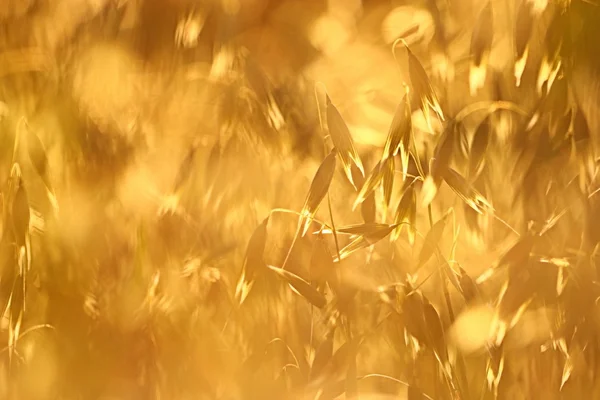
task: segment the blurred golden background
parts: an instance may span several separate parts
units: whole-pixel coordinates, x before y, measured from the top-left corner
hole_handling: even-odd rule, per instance
[[[597,255],[600,242],[598,156],[600,120],[600,4],[591,0],[0,0],[0,398],[73,400],[294,399],[525,399],[600,398],[600,318]]]

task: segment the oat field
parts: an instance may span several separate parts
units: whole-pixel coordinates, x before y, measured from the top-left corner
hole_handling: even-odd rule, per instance
[[[388,400],[600,399],[600,99],[600,2],[593,0],[0,0],[0,400]]]

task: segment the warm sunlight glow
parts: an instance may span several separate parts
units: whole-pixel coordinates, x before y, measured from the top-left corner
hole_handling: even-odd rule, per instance
[[[0,400],[403,400],[600,399],[600,50],[600,3],[596,0],[3,0],[0,7]]]

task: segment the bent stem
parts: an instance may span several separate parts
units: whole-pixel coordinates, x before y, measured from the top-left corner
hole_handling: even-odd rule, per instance
[[[467,106],[457,113],[456,118],[457,123],[461,121],[472,114],[479,111],[487,110],[490,114],[499,110],[505,110],[514,112],[523,116],[527,116],[527,112],[520,107],[515,103],[507,101],[482,101],[471,104]]]

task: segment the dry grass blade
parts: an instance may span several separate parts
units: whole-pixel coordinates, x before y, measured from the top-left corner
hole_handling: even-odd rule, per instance
[[[471,303],[474,300],[479,296],[479,292],[477,286],[475,282],[466,272],[463,268],[460,268],[460,273],[461,273],[459,281],[460,289],[461,287],[461,292],[467,304]]]
[[[340,251],[339,259],[336,257],[335,261],[338,262],[346,258],[356,251],[370,246],[385,238],[389,234],[390,234],[397,225],[378,224],[377,228],[369,224],[365,224],[368,229],[342,249]]]
[[[26,237],[29,231],[30,213],[29,203],[27,193],[24,186],[21,184],[17,190],[13,201],[11,213],[16,243],[20,246],[26,245]]]
[[[460,286],[460,275],[450,264],[448,260],[442,255],[443,262],[441,267],[440,267],[446,277],[452,286],[457,292],[462,293],[462,290]]]
[[[10,296],[9,303],[10,310],[9,319],[9,338],[8,342],[9,352],[9,365],[11,365],[14,356],[18,354],[16,346],[19,339],[24,314],[25,294],[23,290],[24,284],[23,285],[24,276],[19,274],[14,283],[13,290]]]
[[[24,126],[26,133],[26,141],[28,154],[30,158],[31,162],[34,167],[36,171],[44,181],[47,185],[48,173],[48,160],[45,147],[37,135],[31,130],[25,121]]]
[[[175,180],[173,188],[173,193],[178,193],[189,178],[193,169],[194,162],[196,157],[196,147],[192,146],[187,153],[185,158],[179,167]]]
[[[403,319],[407,332],[423,344],[429,344],[427,328],[425,324],[425,300],[419,291],[412,291],[406,295],[402,304],[402,313],[404,317]]]
[[[467,130],[461,123],[458,127],[456,134],[456,140],[454,141],[453,152],[457,166],[461,166],[466,163],[469,157],[469,140]]]
[[[547,84],[547,90],[550,91],[557,76],[559,70],[562,64],[562,60],[560,54],[563,43],[563,38],[567,36],[569,27],[566,20],[566,13],[555,11],[549,26],[546,32],[545,50],[543,55],[538,73],[537,87],[538,93],[542,93],[543,84]]]
[[[351,354],[351,347],[349,342],[344,342],[334,353],[331,362],[333,368],[336,372],[344,367],[348,364],[348,360]]]
[[[420,195],[420,206],[424,208],[428,207],[430,205],[437,195],[438,190],[440,183],[435,180],[432,175],[428,175],[424,180]]]
[[[354,145],[354,142],[346,124],[338,110],[333,104],[327,95],[327,109],[326,113],[327,117],[327,123],[330,136],[334,146],[337,150],[343,165],[346,175],[356,189],[358,186],[353,177],[352,170],[351,172],[352,165],[355,165],[364,177],[364,169],[358,153]]]
[[[573,112],[570,108],[565,115],[558,117],[554,124],[552,124],[551,129],[552,138],[557,147],[564,143],[567,136],[569,132],[573,117]]]
[[[25,246],[29,229],[31,215],[28,196],[21,175],[20,169],[18,164],[14,164],[13,169],[11,172],[11,194],[12,198],[10,201],[10,214],[15,242],[19,246]]]
[[[444,169],[448,168],[452,160],[454,142],[457,132],[458,124],[455,120],[450,120],[447,125],[442,136],[437,144],[434,152],[434,156],[431,162],[431,167],[430,172],[425,181],[421,190],[420,201],[422,207],[427,207],[435,198],[438,190],[443,178],[442,174]]]
[[[278,267],[267,265],[267,268],[274,272],[288,283],[294,292],[303,297],[313,305],[319,308],[323,308],[326,304],[326,298],[314,287],[309,283],[295,274]]]
[[[42,180],[45,186],[48,198],[54,210],[58,210],[58,204],[51,180],[50,175],[47,153],[46,149],[43,143],[35,132],[29,128],[27,122],[23,120],[23,126],[26,132],[26,145],[28,154],[31,162],[34,168]]]
[[[553,120],[558,115],[562,115],[572,108],[568,98],[569,86],[568,78],[567,80],[563,75],[555,81],[548,93],[545,99],[544,104],[545,109],[549,114],[550,120]]]
[[[498,267],[508,267],[511,275],[517,274],[519,269],[525,266],[528,261],[535,242],[536,237],[531,234],[526,234],[519,238],[519,240],[502,256],[498,262]]]
[[[562,374],[560,388],[561,392],[564,386],[571,377],[574,367],[573,362],[571,357],[567,357],[564,364]]]
[[[517,279],[510,280],[510,277],[508,282],[506,282],[498,300],[498,304],[491,328],[491,339],[496,346],[502,344],[506,335],[517,323],[533,299],[533,293],[526,288],[530,283],[528,279],[526,283]]]
[[[476,130],[473,137],[469,153],[469,174],[468,176],[470,181],[474,181],[480,174],[485,164],[485,157],[488,146],[491,133],[491,117],[489,114],[481,123]]]
[[[439,220],[434,224],[425,236],[423,246],[419,254],[418,259],[418,267],[420,267],[426,263],[433,255],[436,251],[439,243],[442,237],[449,215],[449,211]]]
[[[412,134],[412,121],[409,97],[408,92],[400,102],[393,118],[386,141],[383,153],[383,158],[392,158],[399,153],[401,158],[403,178],[405,181],[408,169],[409,156]]]
[[[525,267],[530,257],[531,252],[535,243],[535,236],[528,233],[528,234],[521,236],[513,246],[511,246],[509,250],[505,252],[495,265],[484,272],[476,279],[476,283],[479,284],[489,279],[500,268],[508,268],[509,272],[509,277],[517,276],[520,270]]]
[[[413,185],[410,185],[404,192],[398,205],[396,211],[394,222],[397,226],[392,235],[391,240],[395,241],[400,235],[404,225],[408,224],[407,231],[408,229],[409,242],[413,245],[415,234],[416,212],[416,193]]]
[[[588,123],[582,111],[579,108],[575,113],[573,120],[573,134],[572,138],[575,144],[579,144],[583,143],[590,138],[590,131]],[[583,146],[576,146],[576,152],[581,152]]]
[[[333,354],[333,334],[328,334],[325,340],[321,344],[316,351],[314,359],[311,366],[310,373],[310,379],[313,380],[319,377],[325,370],[332,358]]]
[[[236,286],[235,297],[239,304],[241,305],[247,297],[255,281],[256,277],[260,270],[266,266],[263,259],[263,255],[267,236],[267,227],[269,219],[268,216],[254,231],[249,241],[246,252],[244,263],[242,269],[241,275]]]
[[[459,126],[459,122],[452,120],[448,122],[448,123],[441,138],[436,146],[434,153],[434,159],[431,168],[431,174],[437,182],[441,177],[441,171],[451,163],[453,154],[454,143],[458,133]]]
[[[364,201],[361,206],[361,215],[364,222],[369,223],[374,223],[376,220],[377,211],[377,207],[375,199],[375,193],[371,193]]]
[[[431,131],[431,123],[429,117],[429,109],[433,110],[443,122],[444,120],[444,116],[436,94],[427,75],[427,74],[421,63],[406,44],[405,45],[408,55],[408,66],[411,83],[416,96],[420,99],[421,107],[429,128]]]
[[[568,14],[560,11],[556,10],[548,27],[547,32],[548,37],[545,43],[546,56],[546,60],[552,63],[559,57],[564,38],[564,37],[569,34],[564,31],[569,29],[568,20]]]
[[[429,303],[424,305],[424,317],[431,341],[431,345],[442,367],[447,370],[449,366],[448,355],[446,347],[444,331],[440,317],[436,309]]]
[[[517,86],[520,86],[521,78],[527,61],[529,49],[529,42],[532,32],[534,19],[531,2],[527,1],[522,1],[517,12],[517,16],[515,26],[515,49],[516,53],[515,58],[515,68],[514,72],[516,80]]]
[[[206,168],[204,178],[207,187],[211,188],[213,186],[219,175],[219,171],[220,163],[222,155],[221,141],[218,136],[215,142],[212,146],[208,156],[206,163]]]
[[[361,213],[364,223],[371,223],[375,222],[377,210],[376,206],[375,197],[375,193],[371,192],[364,200],[361,205]],[[361,188],[362,189],[365,183],[365,178],[359,169],[354,165],[352,165],[351,170],[352,175],[357,188]]]
[[[300,221],[301,229],[301,235],[305,236],[308,228],[317,210],[328,191],[336,169],[336,151],[334,150],[323,160],[314,177],[308,192],[303,208],[301,212],[302,216]]]
[[[384,215],[387,215],[387,210],[391,201],[393,189],[395,170],[395,163],[394,158],[388,158],[384,163],[383,168],[383,186],[384,202],[385,210]]]
[[[22,288],[22,292],[24,297],[22,305],[22,311],[25,312],[26,308],[25,299],[27,295],[27,284],[28,286],[27,276],[30,269],[30,264],[28,264],[28,258],[27,256],[28,252],[26,246],[20,246],[18,253],[17,262],[19,274],[19,278],[21,281]]]
[[[469,182],[457,172],[451,168],[447,168],[443,170],[443,178],[451,189],[468,205],[479,214],[483,214],[487,210],[491,210],[492,208],[488,201],[478,192],[474,188]]]
[[[475,95],[477,91],[482,87],[485,81],[487,68],[487,59],[492,46],[493,36],[493,15],[491,1],[488,1],[480,14],[472,34],[470,48],[472,58],[470,67],[469,82],[471,95]]]
[[[339,233],[362,236],[366,235],[375,234],[380,231],[388,228],[389,226],[388,224],[380,223],[366,223],[362,224],[358,224],[340,227],[335,230]]]
[[[492,345],[489,349],[489,353],[490,357],[488,360],[486,368],[487,370],[487,374],[486,378],[489,388],[493,390],[496,398],[498,398],[497,393],[504,370],[505,360],[503,349],[503,346],[496,346]]]
[[[353,211],[357,208],[359,204],[362,204],[375,190],[382,180],[384,176],[385,171],[381,161],[376,164],[376,165],[366,179],[363,184],[361,188],[353,205]]]

